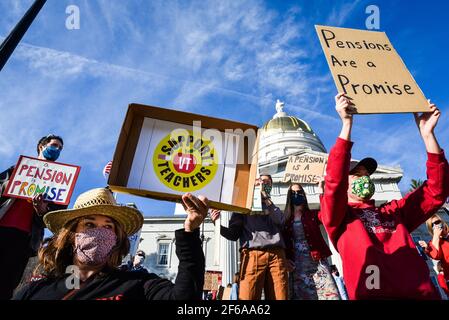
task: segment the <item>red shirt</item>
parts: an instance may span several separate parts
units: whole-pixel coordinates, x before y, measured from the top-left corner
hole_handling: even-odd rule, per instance
[[[449,280],[449,240],[447,239],[440,239],[439,244],[439,249],[438,251],[432,243],[432,241],[429,241],[428,246],[425,252],[433,259],[435,260],[439,260],[443,269],[446,280]]]
[[[342,257],[344,277],[350,299],[441,299],[429,276],[429,270],[425,262],[418,253],[410,233],[434,214],[443,204],[448,195],[449,167],[443,152],[439,154],[428,153],[427,170],[428,180],[419,188],[399,200],[394,200],[378,207],[374,207],[374,201],[363,203],[348,203],[348,177],[352,142],[338,138],[329,155],[324,194],[321,204],[321,218],[333,244]]]
[[[0,227],[7,227],[14,228],[18,229],[27,233],[31,233],[32,224],[34,209],[31,201],[26,200],[22,199],[16,199],[9,210],[5,214],[0,220]]]

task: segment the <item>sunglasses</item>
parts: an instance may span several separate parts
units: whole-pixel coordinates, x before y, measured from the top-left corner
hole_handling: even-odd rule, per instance
[[[432,221],[432,226],[434,226],[442,223],[440,222],[442,221],[438,220],[433,222]]]
[[[145,255],[141,253],[138,253],[135,255],[145,257]]]
[[[292,192],[291,190],[292,194],[296,194],[305,195],[305,192],[301,190],[297,191],[292,190]]]

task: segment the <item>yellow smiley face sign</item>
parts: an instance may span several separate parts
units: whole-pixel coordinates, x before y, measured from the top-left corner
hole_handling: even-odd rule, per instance
[[[155,174],[162,183],[167,187],[173,190],[181,192],[190,192],[202,189],[214,179],[218,166],[216,159],[218,159],[217,151],[212,140],[208,140],[203,137],[195,137],[191,130],[182,130],[178,133],[174,132],[168,135],[161,140],[154,151],[153,160],[153,167]]]

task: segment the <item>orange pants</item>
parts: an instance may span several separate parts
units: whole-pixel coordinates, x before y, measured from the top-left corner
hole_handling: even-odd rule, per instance
[[[240,272],[239,295],[239,300],[260,300],[264,288],[265,300],[288,300],[288,275],[286,265],[285,251],[281,248],[255,249],[248,249],[244,248],[241,252],[241,265]]]

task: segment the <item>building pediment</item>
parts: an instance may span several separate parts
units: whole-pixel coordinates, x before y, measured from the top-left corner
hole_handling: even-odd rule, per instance
[[[310,150],[300,150],[300,151],[292,153],[288,155],[278,157],[269,161],[259,163],[259,168],[265,172],[269,173],[270,172],[274,175],[279,174],[283,174],[283,170],[290,156],[318,156],[323,157],[326,159],[328,158],[328,154],[322,152]],[[395,167],[378,164],[377,170],[373,173],[372,178],[376,180],[394,180],[398,181],[402,178],[403,174],[403,170],[399,166]],[[359,161],[361,159],[351,159],[351,162]],[[282,169],[280,171],[275,169]]]

